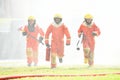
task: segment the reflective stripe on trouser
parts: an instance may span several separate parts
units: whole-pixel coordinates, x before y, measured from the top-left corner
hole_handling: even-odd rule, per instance
[[[88,63],[89,54],[90,52],[90,48],[84,48],[84,62],[85,64]]]
[[[94,61],[94,53],[90,51],[90,48],[84,48],[84,63],[88,63],[89,65],[93,65]]]
[[[51,68],[56,67],[56,53],[52,53],[51,56]]]
[[[36,65],[38,62],[38,51],[33,51],[32,48],[27,48],[26,50],[27,60],[28,64],[31,64],[33,61]]]
[[[91,52],[90,51],[88,59],[88,63],[90,66],[94,64],[94,54],[95,53]]]

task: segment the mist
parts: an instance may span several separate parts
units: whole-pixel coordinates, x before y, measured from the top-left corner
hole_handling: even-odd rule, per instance
[[[76,46],[78,39],[77,32],[80,25],[83,21],[84,16],[87,12],[88,13],[92,14],[94,18],[93,20],[100,29],[101,31],[101,35],[95,38],[96,42],[95,49],[95,64],[109,65],[120,65],[120,48],[119,46],[120,42],[119,33],[120,35],[119,27],[119,23],[120,13],[119,8],[120,6],[118,0],[110,0],[109,2],[104,0],[0,0],[0,50],[0,60],[16,60],[16,59],[20,60],[24,60],[26,59],[25,50],[25,37],[22,36],[21,32],[18,31],[18,28],[27,24],[27,20],[28,16],[32,15],[35,16],[38,25],[42,28],[45,33],[48,26],[49,26],[52,21],[53,23],[53,17],[55,13],[60,13],[63,17],[63,21],[68,28],[70,32],[72,40],[71,41],[71,45],[69,46],[65,46],[64,64],[83,64],[83,54],[82,45],[80,51],[76,51]],[[45,44],[44,46],[40,44],[39,49],[39,62],[40,64],[45,63]]]

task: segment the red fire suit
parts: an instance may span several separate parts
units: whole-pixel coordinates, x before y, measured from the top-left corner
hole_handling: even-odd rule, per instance
[[[38,50],[39,42],[36,40],[38,36],[39,33],[41,37],[42,36],[43,38],[44,34],[44,33],[42,29],[38,27],[40,26],[36,25],[35,24],[35,28],[34,32],[30,32],[28,29],[28,28],[27,24],[26,27],[25,25],[23,31],[27,32],[26,41],[26,50],[27,60],[28,64],[31,64],[33,61],[36,65],[38,62]],[[32,36],[35,38],[30,37]]]
[[[88,26],[84,21],[80,26],[78,30],[78,34],[79,36],[82,32],[83,34],[83,42],[82,40],[83,44],[84,58],[84,60],[88,59],[88,63],[89,65],[93,65],[94,61],[93,62],[94,55],[95,41],[94,37],[96,37],[92,35],[93,32],[97,34],[95,35],[98,36],[100,35],[100,29],[94,24],[96,23],[92,23],[92,24]],[[85,61],[85,63],[86,63],[86,62]]]
[[[45,43],[48,44],[49,44],[49,39],[50,33],[52,33],[51,44],[51,67],[55,67],[56,65],[56,56],[59,56],[57,57],[62,58],[64,55],[64,34],[66,37],[66,44],[70,44],[70,37],[71,39],[70,34],[68,30],[68,29],[63,23],[59,25],[57,25],[53,23],[53,24],[50,25],[47,30],[45,36]]]

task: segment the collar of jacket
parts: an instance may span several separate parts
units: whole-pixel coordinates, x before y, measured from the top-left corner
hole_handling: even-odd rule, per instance
[[[63,25],[63,23],[57,24],[54,22],[51,24],[55,27],[61,27],[59,26]]]
[[[90,28],[91,28],[93,24],[93,21],[89,26],[84,20],[83,25]]]

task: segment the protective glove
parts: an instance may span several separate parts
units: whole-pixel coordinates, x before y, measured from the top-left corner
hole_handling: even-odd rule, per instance
[[[27,35],[27,32],[22,32],[22,35],[25,36]]]
[[[43,39],[44,38],[40,36],[39,38],[39,42],[42,43]]]
[[[68,46],[71,44],[66,44]]]
[[[80,39],[81,35],[81,34],[79,34],[78,36]]]
[[[96,32],[92,32],[92,36],[97,36],[97,33]]]
[[[48,44],[45,45],[47,46],[45,47],[50,48],[50,45]]]

